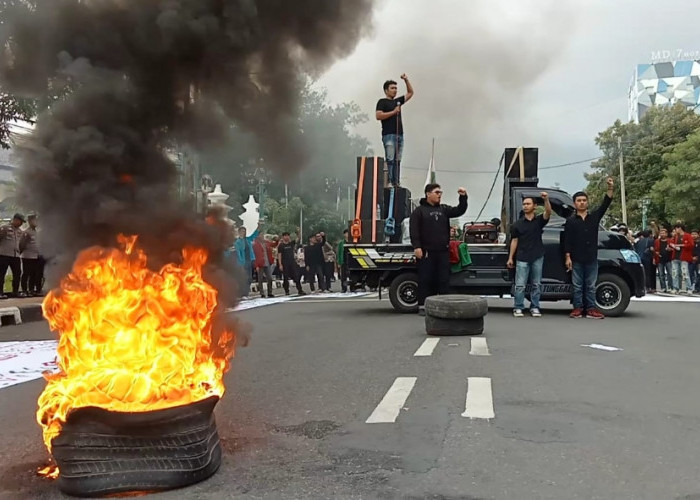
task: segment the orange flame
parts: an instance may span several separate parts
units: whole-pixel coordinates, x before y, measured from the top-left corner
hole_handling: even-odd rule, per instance
[[[59,434],[69,412],[74,409],[91,406],[119,412],[145,412],[193,403],[224,392],[223,378],[233,354],[233,333],[225,332],[216,342],[212,336],[212,317],[217,304],[217,291],[202,279],[202,270],[207,260],[207,252],[201,249],[184,248],[182,264],[169,264],[156,272],[147,268],[147,256],[136,246],[136,237],[119,236],[120,249],[93,247],[80,253],[70,274],[63,279],[59,288],[48,294],[43,304],[43,311],[52,330],[60,333],[58,352],[60,373],[47,376],[48,384],[39,399],[37,419],[42,428],[44,442],[50,452],[52,439]]]

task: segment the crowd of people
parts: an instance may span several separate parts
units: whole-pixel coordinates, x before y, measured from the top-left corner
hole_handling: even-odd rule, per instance
[[[610,229],[627,237],[634,247],[644,266],[648,293],[658,293],[700,295],[700,229],[692,229],[689,233],[686,227],[680,220],[673,225],[658,225],[654,222],[650,223],[650,228],[633,234],[624,224],[615,225]]]
[[[261,298],[274,298],[274,281],[281,281],[285,295],[290,295],[290,282],[296,287],[297,295],[307,295],[302,285],[308,285],[310,293],[331,293],[331,284],[339,278],[343,294],[348,291],[346,268],[344,264],[344,244],[349,241],[349,231],[345,230],[342,239],[335,245],[328,241],[325,231],[309,235],[306,245],[300,238],[301,231],[298,227],[295,233],[285,232],[280,235],[263,233],[262,223],[250,236],[244,226],[235,230],[235,237],[224,253],[224,258],[232,259],[242,271],[240,282],[241,295],[244,300],[250,298],[252,283],[257,280],[258,288]]]
[[[0,292],[0,299],[43,296],[43,290],[45,258],[42,254],[40,247],[38,225],[38,218],[37,214],[31,214],[27,217],[20,213],[16,213],[10,222],[0,226],[0,274],[2,278],[3,288]],[[11,291],[5,292],[5,280],[9,268],[12,274]]]

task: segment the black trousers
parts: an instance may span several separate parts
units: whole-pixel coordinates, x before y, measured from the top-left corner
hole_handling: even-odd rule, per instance
[[[322,292],[325,288],[324,277],[324,270],[323,263],[307,266],[309,268],[307,271],[307,280],[310,285],[311,292],[315,290],[315,286],[314,283],[316,278],[318,280],[319,288]]]
[[[42,287],[43,271],[43,263],[41,258],[32,259],[26,258],[21,258],[22,266],[21,285],[23,292],[28,293],[40,292]]]
[[[335,267],[335,263],[331,262],[325,262],[324,264],[325,290],[331,290],[331,283],[334,275]]]
[[[449,257],[449,253],[446,249],[445,251],[427,251],[423,258],[417,261],[418,267],[418,302],[419,306],[423,306],[427,297],[435,295],[443,295],[449,293],[450,268]]]
[[[657,281],[656,276],[657,267],[652,262],[643,262],[644,272],[645,270],[645,276],[646,288],[649,290],[655,290]]]
[[[283,286],[285,293],[289,293],[289,280],[293,281],[296,286],[298,292],[302,291],[301,283],[300,281],[301,277],[298,271],[299,268],[296,262],[289,262],[287,263],[283,263],[283,269],[282,273],[283,277]]]
[[[18,257],[0,256],[0,274],[2,278],[3,289],[2,293],[4,293],[4,282],[8,267],[12,270],[13,275],[12,284],[12,293],[16,295],[19,291],[22,271],[21,266],[21,259]]]
[[[347,265],[344,263],[343,265],[339,266],[339,274],[340,274],[339,278],[341,282],[341,286],[342,292],[347,292],[348,288],[348,282],[347,284],[348,276]]]

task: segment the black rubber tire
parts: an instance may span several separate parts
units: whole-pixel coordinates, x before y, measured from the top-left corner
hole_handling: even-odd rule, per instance
[[[611,317],[617,317],[622,316],[628,307],[631,299],[631,291],[627,282],[621,277],[614,274],[603,274],[599,276],[596,288],[596,302],[599,309],[604,315]]]
[[[426,315],[432,316],[436,318],[453,319],[474,319],[484,317],[488,312],[488,303],[486,299],[478,296],[462,295],[440,295],[438,296],[432,296],[427,298],[425,304]]]
[[[133,492],[155,492],[188,486],[208,478],[217,471],[221,463],[221,447],[213,411],[219,398],[214,397],[190,405],[144,413],[117,413],[93,407],[79,409],[69,414],[60,434],[52,442],[54,459],[60,470],[57,486],[66,494],[81,497],[94,497]]]
[[[392,305],[395,310],[402,313],[416,313],[418,310],[418,274],[408,272],[397,276],[392,282],[389,289],[389,298]],[[413,298],[416,300],[408,300]]]
[[[464,336],[479,335],[483,334],[484,328],[484,317],[467,319],[453,319],[437,318],[426,314],[425,320],[426,330],[426,334],[433,336]]]

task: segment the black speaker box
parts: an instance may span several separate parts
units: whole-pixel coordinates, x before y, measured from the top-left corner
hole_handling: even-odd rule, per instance
[[[385,236],[384,232],[385,226],[385,220],[381,219],[376,221],[376,237],[373,241],[372,219],[362,219],[362,237],[357,243],[369,244],[376,243],[385,243]],[[396,242],[400,242],[400,227],[396,229],[399,234],[399,240]],[[352,231],[352,222],[350,222],[349,227],[350,231]],[[351,242],[353,241],[351,236]]]
[[[405,218],[410,217],[411,209],[411,192],[405,188],[395,188],[394,201],[394,211],[393,216],[398,226]],[[383,205],[382,218],[386,219],[390,217],[389,210],[391,192],[391,188],[385,188],[383,194]]]
[[[538,178],[538,148],[523,148],[524,178]],[[519,158],[516,157],[517,148],[505,148],[504,168],[505,176],[508,178],[512,178],[517,179],[521,177],[520,164]],[[510,168],[512,163],[514,165]],[[515,156],[515,162],[513,161]]]
[[[371,219],[376,212],[378,204],[380,207],[380,216],[383,211],[383,200],[382,191],[384,187],[384,175],[383,170],[384,166],[384,162],[383,158],[377,158],[376,203],[373,204],[374,170],[374,157],[367,157],[365,160],[365,166],[362,199],[358,200],[358,194],[360,185],[361,163],[362,157],[357,157],[357,189],[355,195],[355,208],[357,211],[357,204],[361,201],[360,219]]]

